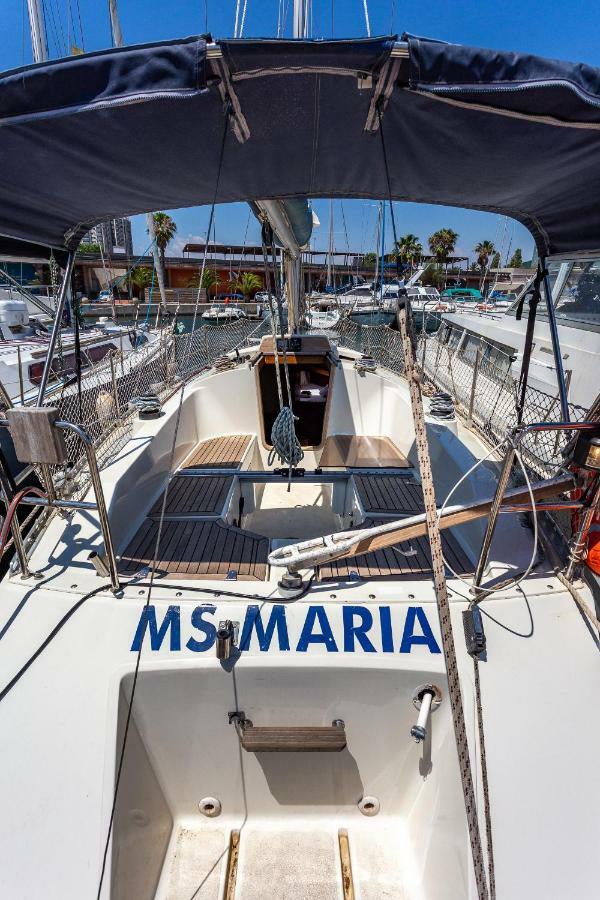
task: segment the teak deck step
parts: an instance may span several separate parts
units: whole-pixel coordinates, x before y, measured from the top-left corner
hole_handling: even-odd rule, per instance
[[[234,577],[241,580],[264,580],[266,576],[269,542],[267,538],[223,523],[214,519],[200,521],[189,519],[180,521],[164,521],[156,567],[156,571],[179,576],[222,579]],[[133,574],[142,567],[153,565],[158,526],[159,522],[147,517],[121,558],[121,570],[124,575]]]
[[[319,462],[320,467],[379,468],[410,468],[411,464],[390,438],[383,436],[372,436],[348,434],[328,435]]]
[[[350,580],[354,578],[366,579],[379,578],[423,578],[432,576],[432,564],[429,543],[427,537],[419,537],[387,548],[332,562],[319,567],[318,574],[319,580]],[[454,570],[461,574],[471,574],[474,566],[450,531],[444,531],[442,535],[442,544],[444,555]],[[381,524],[382,519],[376,521],[366,520],[362,527],[370,527],[375,524]]]
[[[171,516],[204,515],[221,515],[226,500],[233,481],[233,476],[229,475],[219,476],[208,475],[204,476],[175,476],[169,486],[164,514]],[[148,514],[152,517],[160,516],[162,509],[164,494],[160,495]]]
[[[194,449],[183,465],[182,469],[197,468],[211,468],[236,469],[240,467],[244,456],[255,435],[225,435],[201,441]]]
[[[388,514],[414,515],[424,511],[424,504],[422,488],[419,483],[405,476],[387,475],[361,475],[355,474],[354,479],[361,503],[366,513],[375,514]]]
[[[256,726],[252,724],[244,724],[239,730],[241,745],[248,752],[341,752],[346,746],[346,736],[344,724],[328,726]]]

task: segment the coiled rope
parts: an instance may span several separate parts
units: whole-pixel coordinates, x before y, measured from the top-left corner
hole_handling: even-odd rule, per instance
[[[280,410],[272,426],[271,435],[272,448],[268,457],[268,465],[272,466],[276,459],[289,467],[288,490],[290,489],[292,467],[296,467],[305,455],[295,432],[295,418],[292,407],[291,390],[282,318],[282,309],[280,299],[278,303],[277,316],[271,295],[270,273],[267,256],[267,245],[270,236],[272,253],[274,258],[274,251],[272,237],[267,226],[263,224],[262,246],[265,276],[265,284],[270,312],[276,379]],[[282,352],[288,404],[284,404],[283,390],[277,342],[277,331],[282,336]],[[273,276],[276,283],[275,266]]]

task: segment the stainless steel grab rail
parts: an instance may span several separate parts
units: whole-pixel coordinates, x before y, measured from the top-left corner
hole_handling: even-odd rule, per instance
[[[83,443],[95,497],[95,503],[84,501],[62,500],[53,495],[45,501],[41,498],[23,498],[22,502],[28,505],[37,505],[49,508],[80,509],[97,509],[105,550],[106,562],[111,583],[111,588],[114,593],[118,592],[120,588],[117,565],[107,509],[92,437],[80,425],[62,420],[57,420],[53,426],[74,433]],[[22,574],[25,578],[30,575],[27,560],[22,544],[20,528],[15,516],[16,525],[12,536],[18,531],[19,537],[15,542],[15,547],[23,552],[18,553]],[[8,421],[0,418],[0,427],[8,427]]]

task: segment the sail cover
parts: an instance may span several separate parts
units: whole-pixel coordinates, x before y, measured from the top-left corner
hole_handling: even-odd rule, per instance
[[[484,209],[513,217],[530,229],[542,254],[600,248],[600,70],[591,67],[404,36],[405,45],[390,38],[333,41],[229,40],[210,45],[203,37],[104,51],[22,68],[0,75],[0,234],[15,242],[30,242],[58,248],[73,247],[90,225],[105,219],[147,211],[212,203],[228,107],[230,113],[216,198],[218,202],[303,197],[386,198],[389,192],[375,107],[380,108],[393,199]]]

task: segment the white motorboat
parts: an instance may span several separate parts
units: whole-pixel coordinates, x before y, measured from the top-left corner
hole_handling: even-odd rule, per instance
[[[587,410],[598,394],[597,370],[600,357],[600,261],[595,255],[555,258],[550,268],[553,285],[552,295],[570,401]],[[479,342],[485,347],[487,357],[493,355],[496,366],[505,366],[517,378],[524,352],[527,324],[527,303],[522,319],[517,315],[522,296],[528,290],[527,285],[516,299],[507,305],[497,303],[485,309],[461,310],[442,316],[448,330],[445,340],[457,350],[473,359]],[[557,372],[553,357],[550,325],[546,311],[541,307],[537,312],[536,337],[531,357],[529,383],[547,395],[557,396]]]
[[[525,414],[529,354],[523,353],[518,401],[502,434],[474,430],[472,415],[456,416],[450,397],[426,396],[404,309],[399,311],[400,332],[346,325],[334,339],[305,331],[301,318],[303,245],[292,203],[305,195],[386,198],[421,201],[513,211],[532,229],[542,258],[534,301],[547,289],[546,258],[576,244],[588,256],[598,244],[600,225],[597,200],[600,72],[587,67],[429,40],[221,41],[196,37],[70,57],[1,76],[3,171],[0,187],[0,230],[23,254],[34,242],[60,250],[64,273],[49,349],[53,355],[82,223],[141,210],[140,206],[210,205],[209,232],[217,199],[259,199],[267,290],[278,238],[286,281],[289,331],[244,342],[235,323],[180,336],[179,353],[143,376],[166,389],[117,428],[62,415],[45,394],[46,365],[38,404],[9,410],[0,419],[22,461],[36,465],[42,487],[23,495],[0,468],[6,512],[0,539],[11,560],[1,579],[0,735],[2,739],[0,853],[2,897],[118,900],[471,900],[594,897],[597,892],[597,698],[600,687],[593,522],[600,496],[599,402],[584,421],[571,422],[554,306],[546,304],[557,375],[557,399],[534,424]],[[134,376],[116,386],[114,408],[140,391]],[[544,441],[552,475],[539,480],[533,452]],[[41,508],[26,534],[15,513]],[[465,178],[465,146],[476,178]]]
[[[320,309],[310,309],[306,317],[308,326],[313,330],[318,331],[318,330],[334,328],[339,323],[340,317],[340,312],[333,309],[324,310]]]
[[[238,306],[227,304],[221,304],[219,305],[214,305],[203,312],[201,318],[205,323],[214,324],[223,324],[247,318],[246,312]]]

